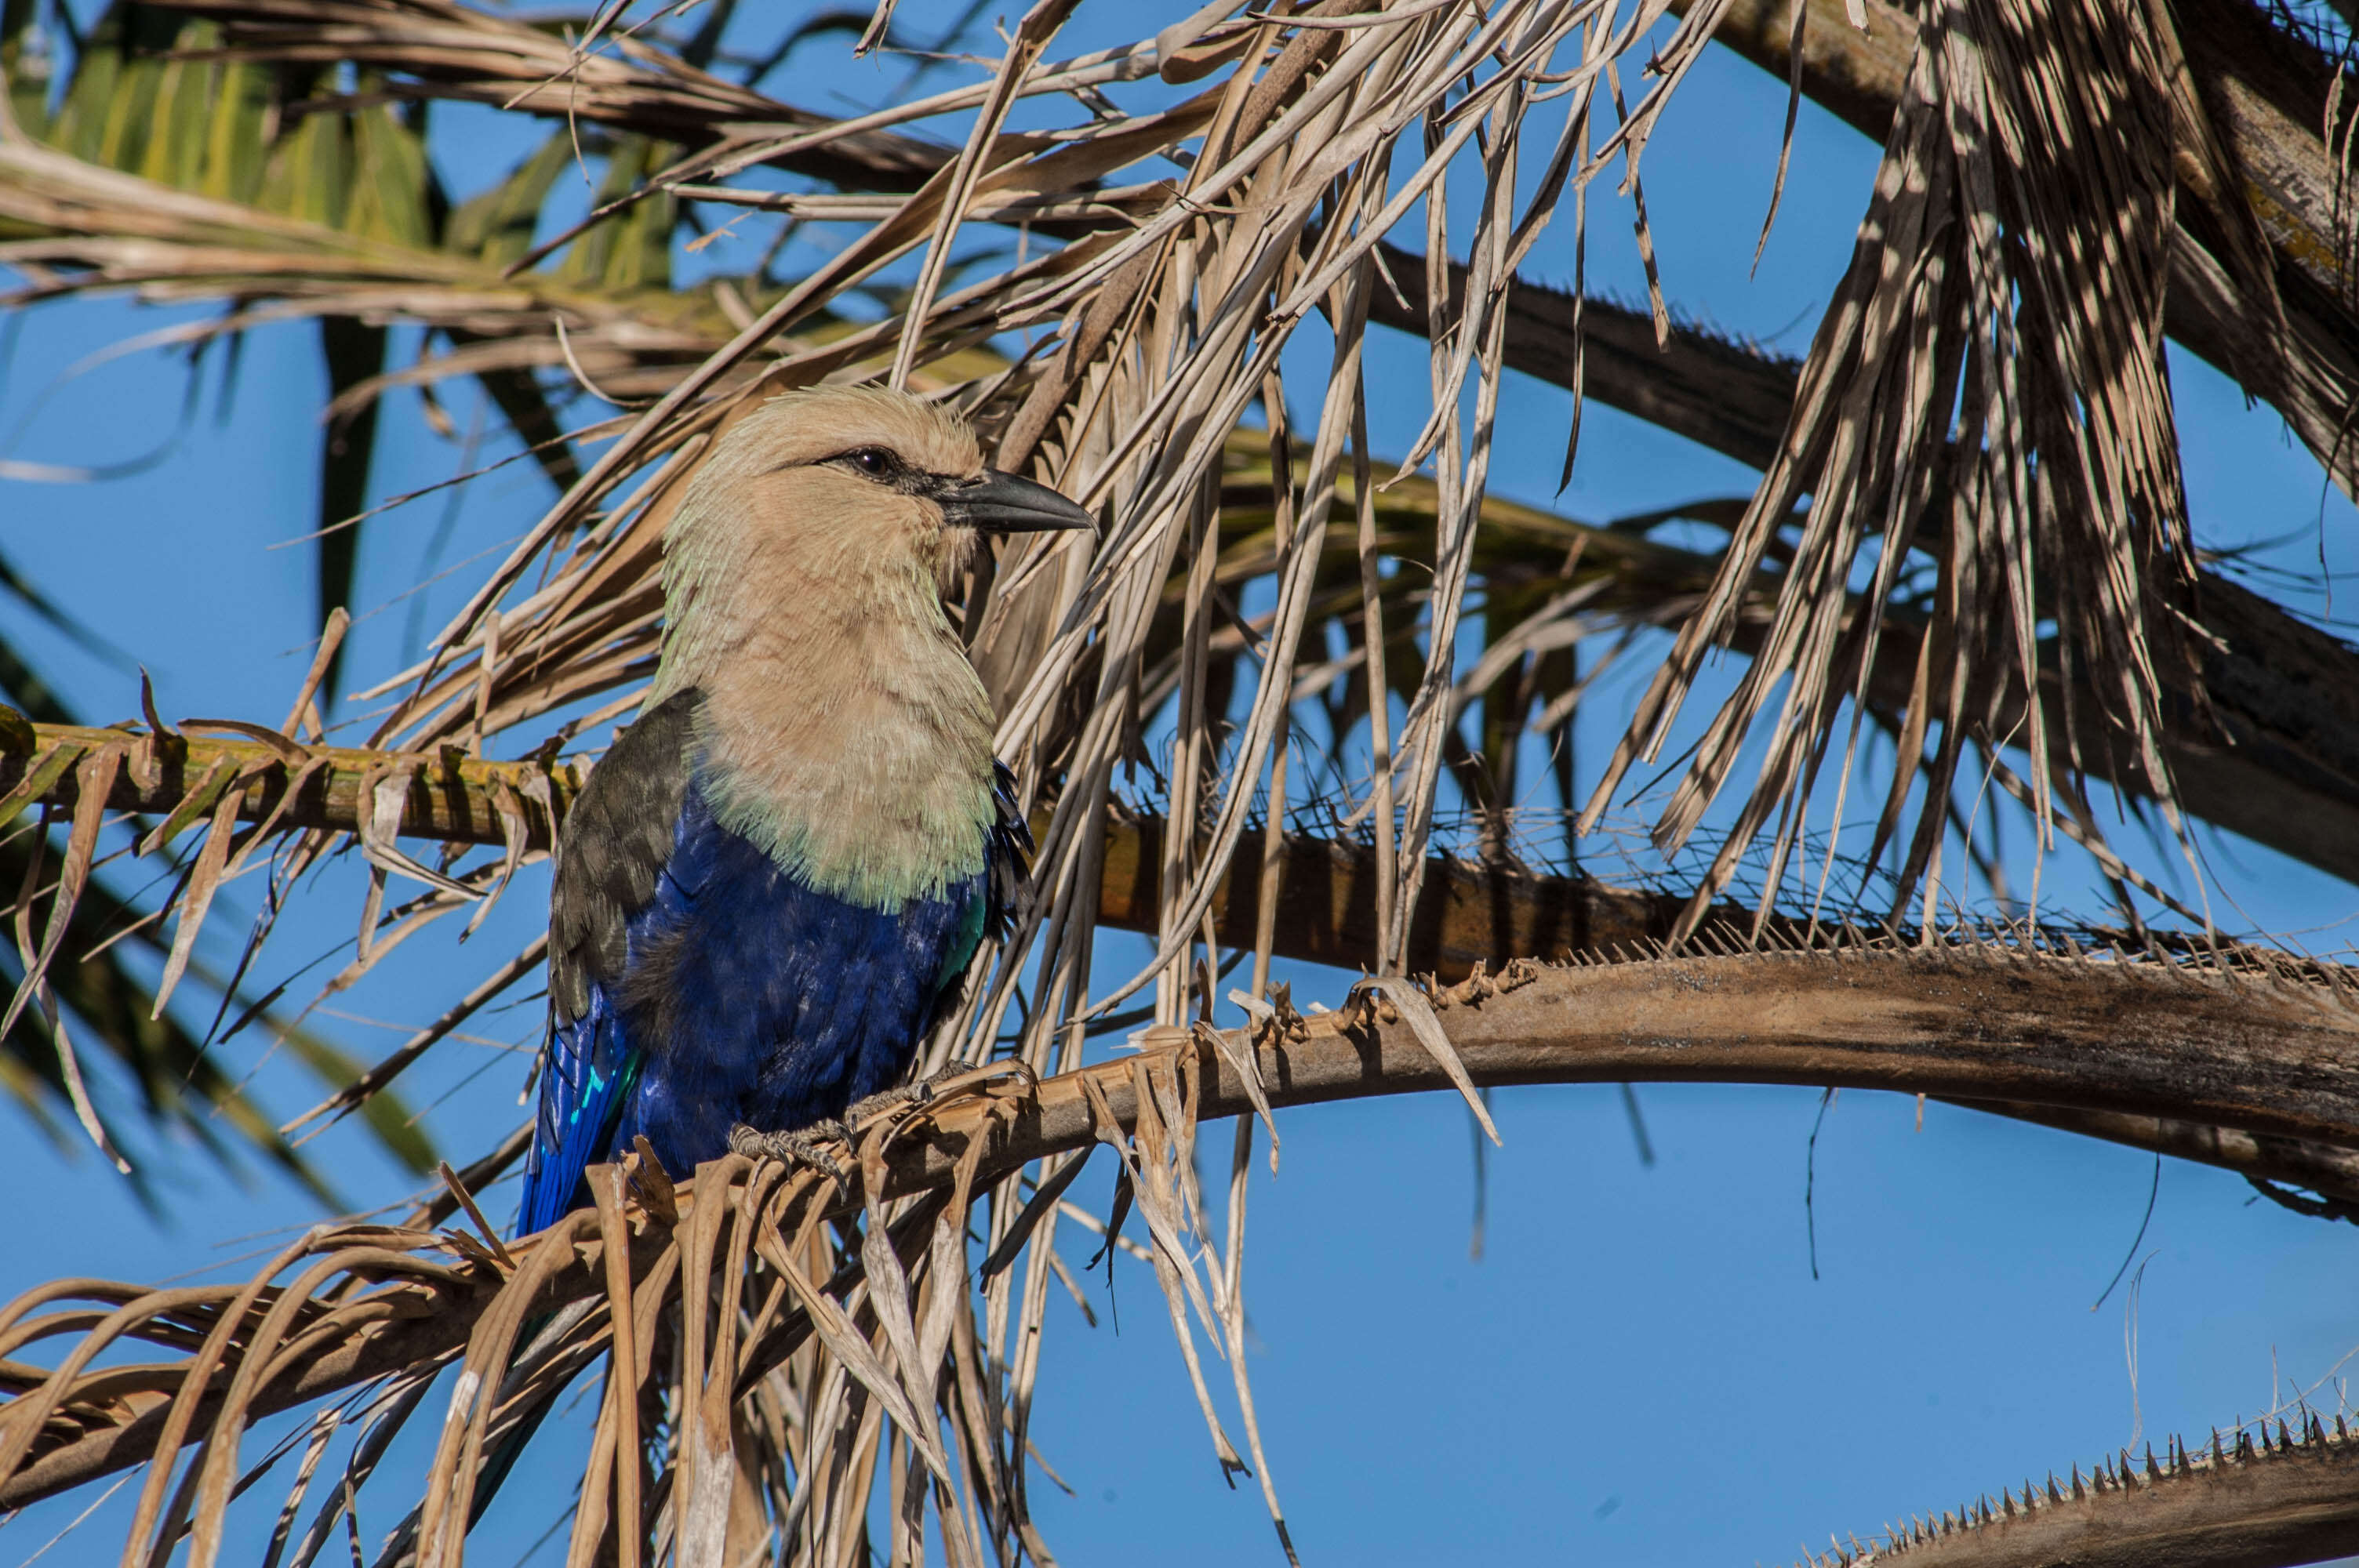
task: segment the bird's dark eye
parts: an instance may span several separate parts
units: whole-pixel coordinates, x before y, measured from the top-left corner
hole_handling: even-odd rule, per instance
[[[853,449],[844,455],[844,460],[867,476],[877,478],[886,477],[896,470],[898,466],[895,454],[884,449],[872,447]]]

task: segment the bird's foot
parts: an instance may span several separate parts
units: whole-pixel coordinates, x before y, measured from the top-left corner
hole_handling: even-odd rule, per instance
[[[1011,1058],[974,1066],[954,1065],[928,1077],[867,1096],[848,1108],[844,1119],[853,1128],[863,1128],[875,1118],[903,1107],[919,1108],[1012,1077],[1019,1079],[1027,1089],[1037,1087],[1038,1076],[1027,1065]]]
[[[861,1128],[879,1117],[902,1107],[922,1106],[932,1099],[936,1080],[944,1075],[935,1075],[929,1078],[883,1090],[866,1097],[848,1108],[843,1119],[853,1128]]]
[[[755,1160],[774,1159],[792,1168],[799,1166],[814,1169],[842,1185],[847,1184],[844,1171],[824,1146],[833,1142],[851,1147],[854,1141],[850,1129],[841,1120],[826,1119],[790,1131],[761,1131],[743,1123],[733,1126],[728,1136],[731,1151]]]

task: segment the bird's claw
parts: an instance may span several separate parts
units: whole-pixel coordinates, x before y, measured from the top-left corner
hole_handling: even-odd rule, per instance
[[[1027,1064],[1016,1059],[1002,1059],[977,1067],[956,1064],[924,1078],[867,1096],[848,1108],[844,1120],[856,1129],[878,1116],[903,1106],[924,1107],[938,1098],[1010,1076],[1021,1078],[1028,1090],[1038,1087],[1038,1075]]]
[[[774,1159],[791,1168],[800,1166],[814,1169],[842,1185],[847,1181],[843,1170],[823,1146],[839,1141],[847,1147],[853,1142],[850,1129],[841,1120],[825,1119],[790,1131],[762,1131],[742,1123],[732,1127],[728,1140],[733,1152],[755,1160]]]
[[[932,1098],[934,1078],[929,1078],[883,1090],[864,1098],[847,1109],[844,1119],[852,1127],[860,1127],[886,1112],[905,1105],[923,1105]]]
[[[764,1131],[744,1123],[734,1125],[729,1133],[730,1151],[753,1160],[772,1159],[792,1167],[800,1166],[817,1170],[841,1184],[847,1184],[844,1172],[827,1146],[839,1143],[847,1150],[859,1149],[859,1130],[900,1108],[922,1108],[946,1098],[983,1087],[1003,1078],[1017,1077],[1027,1089],[1037,1087],[1038,1075],[1021,1061],[1001,1060],[977,1067],[956,1065],[919,1080],[869,1095],[849,1108],[842,1119],[824,1119],[789,1131]]]

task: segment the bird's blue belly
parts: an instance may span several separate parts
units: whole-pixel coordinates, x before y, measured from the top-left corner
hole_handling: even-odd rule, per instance
[[[853,904],[804,885],[750,841],[715,821],[698,789],[690,789],[655,899],[629,921],[627,968],[619,986],[592,985],[590,1011],[560,1030],[550,1051],[551,1095],[544,1098],[542,1144],[560,1154],[528,1172],[523,1225],[537,1229],[583,1201],[582,1167],[615,1156],[643,1134],[667,1170],[678,1177],[726,1152],[729,1129],[741,1122],[764,1130],[793,1130],[842,1113],[852,1102],[892,1085],[907,1069],[949,984],[961,977],[981,937],[986,889],[983,873],[954,882],[944,898],[910,900],[890,913]]]
[[[841,1113],[850,1103],[891,1085],[906,1069],[933,1014],[950,958],[953,976],[973,949],[970,906],[980,912],[981,877],[941,900],[915,900],[890,913],[860,907],[801,884],[752,842],[713,821],[700,791],[691,791],[657,899],[631,937],[633,974],[624,988],[624,1027],[647,1035],[639,1082],[616,1130],[619,1147],[643,1132],[669,1170],[679,1173],[726,1152],[728,1130],[740,1121],[763,1130],[793,1129]]]

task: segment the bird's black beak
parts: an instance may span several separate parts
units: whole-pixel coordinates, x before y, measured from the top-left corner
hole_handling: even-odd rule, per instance
[[[947,524],[988,532],[1010,532],[1097,529],[1094,515],[1053,489],[1010,473],[986,469],[980,479],[951,487],[940,494],[940,500]]]

